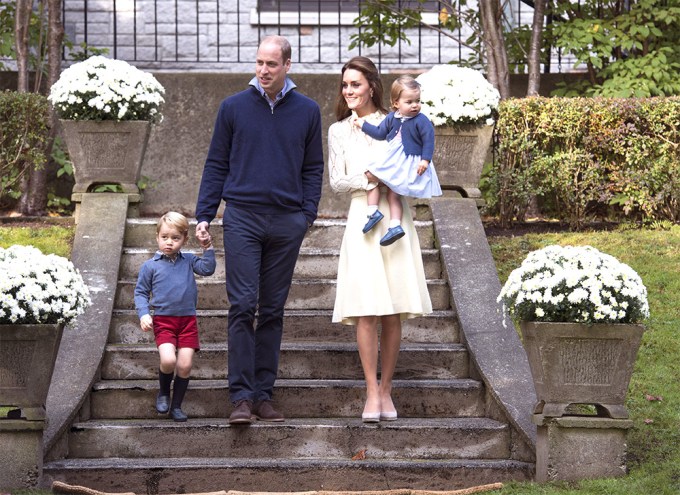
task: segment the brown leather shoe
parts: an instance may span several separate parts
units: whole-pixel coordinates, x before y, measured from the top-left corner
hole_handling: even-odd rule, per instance
[[[229,424],[249,424],[253,422],[252,413],[252,402],[248,400],[239,400],[235,405],[235,407],[230,416],[228,420]]]
[[[259,401],[254,404],[253,411],[254,416],[259,420],[263,421],[272,422],[283,422],[284,418],[283,414],[275,410],[272,405],[272,402],[268,400]]]

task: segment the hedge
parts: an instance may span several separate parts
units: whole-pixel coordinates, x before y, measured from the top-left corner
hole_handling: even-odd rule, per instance
[[[680,97],[633,99],[590,98],[554,98],[536,97],[504,100],[501,104],[496,128],[497,158],[486,179],[487,186],[486,199],[491,212],[498,215],[502,225],[507,226],[524,219],[531,200],[535,195],[546,212],[577,230],[590,220],[635,218],[635,219],[680,221]]]
[[[20,194],[21,177],[32,167],[40,168],[47,162],[45,152],[49,139],[49,132],[50,112],[48,102],[45,96],[34,93],[20,93],[8,90],[0,93],[0,198],[7,196],[17,198]]]

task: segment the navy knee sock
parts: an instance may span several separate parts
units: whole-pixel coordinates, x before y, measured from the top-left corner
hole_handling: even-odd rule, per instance
[[[159,369],[159,382],[160,390],[159,395],[166,396],[170,397],[170,389],[174,374],[175,373],[164,373]]]
[[[176,376],[174,380],[173,394],[172,396],[171,409],[180,409],[183,401],[190,379]]]

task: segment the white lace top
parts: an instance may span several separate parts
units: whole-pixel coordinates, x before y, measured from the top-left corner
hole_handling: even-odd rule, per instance
[[[351,123],[351,116],[331,125],[329,129],[328,142],[329,161],[328,159],[330,187],[336,192],[346,192],[363,191],[374,188],[376,183],[370,183],[365,175],[368,165],[374,161],[382,158],[385,154],[387,147],[386,141],[375,141]],[[385,117],[379,110],[363,118],[368,122],[377,126]]]

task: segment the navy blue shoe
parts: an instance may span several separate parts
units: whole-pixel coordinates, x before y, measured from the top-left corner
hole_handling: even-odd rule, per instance
[[[390,245],[405,235],[405,233],[401,225],[392,228],[388,228],[387,233],[381,238],[380,243],[381,246],[386,246]]]
[[[156,409],[158,413],[163,414],[168,413],[169,409],[170,397],[167,395],[162,395],[159,393],[156,400]]]
[[[363,228],[362,232],[365,234],[371,230],[379,221],[383,219],[384,215],[377,209],[373,214],[368,216],[368,220]]]
[[[172,408],[170,411],[170,415],[172,419],[176,422],[186,422],[188,418],[187,416],[180,408],[176,407],[177,408]]]

